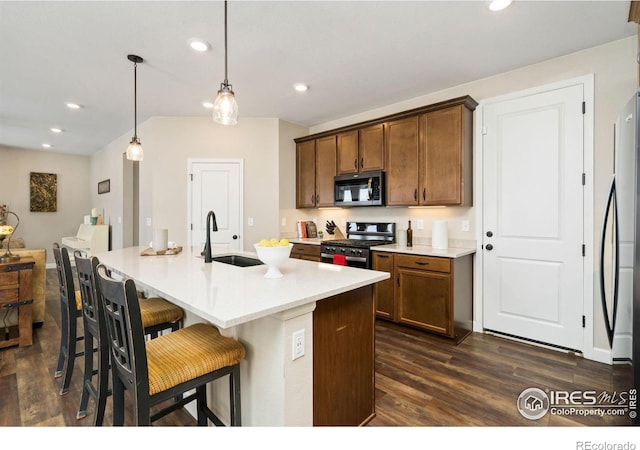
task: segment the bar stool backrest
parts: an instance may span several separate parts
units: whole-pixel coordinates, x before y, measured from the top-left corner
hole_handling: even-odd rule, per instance
[[[85,327],[89,327],[91,335],[98,339],[98,342],[107,342],[107,332],[103,309],[100,304],[100,299],[101,293],[95,279],[95,271],[100,261],[95,256],[85,257],[81,251],[77,250],[74,253],[74,257],[78,279],[79,289],[81,293],[84,323]]]
[[[146,348],[139,303],[135,283],[130,278],[123,281],[113,279],[110,275],[108,269],[101,263],[97,267],[97,284],[101,294],[101,300],[107,326],[113,377],[118,376],[126,387],[132,390],[134,398],[138,398],[138,390],[146,396],[149,392],[149,387]]]
[[[53,247],[54,259],[56,264],[59,286],[62,313],[68,316],[70,320],[75,320],[76,315],[75,288],[72,271],[67,249],[54,243]]]

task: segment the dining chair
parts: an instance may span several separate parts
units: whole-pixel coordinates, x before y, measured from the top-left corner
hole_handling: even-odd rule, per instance
[[[223,426],[224,422],[207,406],[207,383],[225,377],[229,378],[229,422],[231,426],[241,426],[240,377],[240,361],[244,359],[246,353],[243,345],[235,339],[223,336],[215,326],[203,323],[196,323],[148,341],[144,339],[140,301],[136,293],[135,282],[131,279],[117,280],[111,277],[106,266],[100,264],[96,267],[98,284],[101,294],[101,303],[107,325],[112,375],[113,407],[113,424],[119,426],[124,425],[125,389],[130,389],[133,402],[133,419],[135,425],[147,425],[195,400],[197,404],[197,424],[205,427],[209,421],[218,426]]]
[[[84,341],[84,335],[78,335],[78,323],[82,317],[82,302],[80,292],[75,289],[72,270],[67,249],[57,243],[53,243],[53,251],[58,279],[60,303],[60,343],[57,363],[54,378],[62,378],[60,396],[68,393],[69,387],[75,364],[75,358],[83,356],[85,351],[77,351],[77,341]]]
[[[101,296],[100,288],[96,281],[96,268],[100,262],[96,256],[87,256],[82,252],[76,249],[74,256],[79,288],[81,295],[85,345],[91,345],[97,354],[97,369],[94,370],[94,359],[93,354],[85,354],[83,388],[79,410],[76,417],[80,419],[86,417],[89,398],[90,396],[97,402],[94,416],[94,425],[102,425],[105,411],[106,399],[112,393],[108,390],[109,368],[108,334],[103,310],[100,306]],[[137,292],[140,306],[144,335],[153,339],[165,331],[175,331],[180,328],[184,310],[160,297],[140,298],[141,294]],[[96,383],[92,382],[95,375]]]

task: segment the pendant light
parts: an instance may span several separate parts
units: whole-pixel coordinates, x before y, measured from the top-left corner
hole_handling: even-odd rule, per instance
[[[213,117],[215,122],[225,125],[234,125],[237,123],[238,107],[232,87],[232,85],[228,83],[227,70],[227,0],[224,3],[224,17],[225,49],[225,76],[224,80],[221,84],[214,105]]]
[[[128,55],[127,58],[134,63],[134,135],[132,138],[126,151],[126,159],[134,161],[143,161],[143,150],[139,139],[137,136],[137,64],[143,62],[143,58],[136,55]]]

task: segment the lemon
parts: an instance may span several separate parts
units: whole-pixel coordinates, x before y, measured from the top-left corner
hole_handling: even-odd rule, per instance
[[[275,238],[271,238],[270,241],[271,246],[278,246],[280,245],[280,241],[279,240]]]
[[[281,238],[283,239],[280,239],[279,244],[281,246],[289,246],[289,240],[285,238]]]
[[[261,247],[269,247],[271,246],[271,242],[269,240],[265,239],[261,239],[258,245]]]

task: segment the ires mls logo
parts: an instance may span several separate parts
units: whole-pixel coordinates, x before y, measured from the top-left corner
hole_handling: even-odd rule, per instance
[[[558,391],[544,391],[538,388],[527,388],[518,396],[517,406],[521,415],[530,420],[538,420],[549,412],[554,415],[565,416],[573,415],[586,416],[628,416],[633,419],[637,414],[637,389],[631,389],[627,391],[599,392],[594,390]]]

